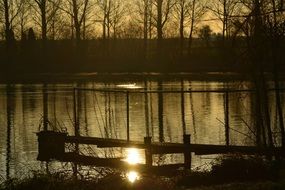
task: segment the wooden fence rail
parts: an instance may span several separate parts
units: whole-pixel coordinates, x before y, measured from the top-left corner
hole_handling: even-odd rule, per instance
[[[136,167],[143,171],[147,171],[171,169],[177,168],[182,166],[186,169],[191,169],[191,162],[192,160],[191,153],[195,153],[197,155],[221,154],[234,153],[238,153],[251,155],[252,154],[279,156],[284,156],[285,152],[283,148],[279,147],[271,148],[267,147],[245,146],[210,145],[206,144],[191,144],[190,135],[183,135],[183,143],[164,143],[152,142],[150,137],[145,137],[144,142],[115,139],[93,137],[69,136],[65,133],[50,131],[42,131],[37,133],[39,145],[39,151],[38,160],[44,161],[48,161],[53,159],[65,162],[72,162],[85,165],[90,165],[121,168],[119,169],[125,168]],[[121,147],[122,148],[136,148],[145,150],[145,164],[139,164],[136,166],[130,166],[120,158],[101,158],[83,155],[81,155],[77,152],[65,152],[65,143],[70,143],[78,145],[80,144],[95,145],[99,148]],[[184,155],[184,163],[172,164],[160,166],[154,166],[152,158],[154,154],[174,154],[179,153]]]

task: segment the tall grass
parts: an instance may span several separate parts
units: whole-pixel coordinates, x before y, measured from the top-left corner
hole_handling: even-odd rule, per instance
[[[218,159],[216,163],[212,165],[212,169],[210,171],[200,172],[194,172],[188,173],[179,177],[177,181],[177,185],[192,187],[204,185],[215,185],[220,184],[239,183],[258,182],[265,181],[278,182],[283,179],[282,173],[285,168],[284,161],[279,159],[277,160],[267,160],[262,157],[256,156],[229,155],[231,156],[224,156]]]
[[[0,185],[0,190],[29,190],[33,189],[46,190],[110,190],[126,190],[130,189],[143,190],[167,190],[174,189],[179,190],[183,189],[204,190],[278,190],[285,189],[285,177],[281,174],[285,172],[284,162],[281,160],[267,161],[261,157],[248,157],[236,155],[233,155],[228,157],[222,157],[212,166],[212,170],[201,172],[192,171],[192,172],[181,172],[177,175],[168,177],[163,177],[155,176],[150,173],[141,175],[140,179],[132,183],[126,178],[126,175],[118,171],[109,172],[105,175],[100,177],[97,176],[92,178],[89,176],[85,177],[81,175],[76,178],[70,173],[64,172],[60,172],[49,174],[41,172],[35,172],[29,177],[22,179],[9,179]]]

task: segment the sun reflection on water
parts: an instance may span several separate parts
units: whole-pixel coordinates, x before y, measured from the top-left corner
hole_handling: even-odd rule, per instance
[[[133,171],[129,171],[127,174],[127,179],[132,183],[133,183],[140,178],[139,177],[139,176],[137,172]]]
[[[126,157],[125,161],[130,164],[133,165],[138,164],[140,160],[140,155],[137,149],[133,148],[130,148],[126,150]]]
[[[131,165],[135,165],[141,162],[141,156],[138,149],[134,148],[129,148],[127,149],[126,150],[126,159],[125,157],[124,161]],[[126,176],[128,180],[130,183],[134,183],[135,181],[139,179],[139,173],[136,171],[131,171],[127,172]]]

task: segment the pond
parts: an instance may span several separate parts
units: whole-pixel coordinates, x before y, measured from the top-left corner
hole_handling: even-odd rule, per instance
[[[129,126],[129,140],[142,141],[145,136],[151,136],[154,142],[182,142],[184,134],[191,134],[191,143],[225,145],[228,137],[225,132],[225,94],[218,91],[225,89],[234,89],[243,90],[252,89],[252,84],[248,81],[235,80],[237,81],[194,80],[183,75],[178,77],[169,77],[165,79],[158,77],[142,77],[129,79],[124,76],[109,80],[105,80],[94,78],[84,80],[42,84],[34,82],[29,84],[0,84],[0,174],[3,179],[11,177],[22,177],[34,170],[40,170],[45,168],[45,164],[37,161],[38,148],[36,132],[43,128],[43,120],[44,94],[46,92],[49,128],[67,131],[69,135],[74,135],[74,88],[81,89],[76,91],[76,108],[80,129],[79,133],[83,136],[127,139],[127,122]],[[228,105],[229,135],[228,144],[233,145],[255,145],[254,93],[246,91],[228,93]],[[125,157],[130,162],[145,163],[143,150],[113,149],[98,150],[94,147],[82,146],[81,150],[82,154],[104,157]],[[276,144],[280,142],[274,92],[268,92],[270,115],[274,140]],[[210,164],[218,155],[210,156],[193,156],[192,169],[198,169],[208,168]],[[181,163],[183,159],[182,155],[177,154],[173,155],[158,155],[153,158],[155,165],[171,163]],[[55,162],[49,165],[51,170],[56,170],[68,167],[63,163]],[[127,108],[126,90],[128,93],[129,107]],[[134,178],[134,173],[129,174]],[[281,99],[284,100],[284,92]],[[91,89],[101,89],[96,91]],[[127,120],[127,111],[129,116]],[[188,91],[196,91],[191,93]]]

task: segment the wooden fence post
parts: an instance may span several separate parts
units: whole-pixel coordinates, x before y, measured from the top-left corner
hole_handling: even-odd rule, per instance
[[[224,95],[224,113],[225,129],[225,138],[226,144],[228,147],[230,143],[229,126],[229,93],[227,90]]]
[[[44,83],[43,88],[43,125],[44,131],[47,131],[48,129],[48,89],[47,89],[48,87],[46,83]]]
[[[147,167],[151,167],[152,165],[152,156],[151,145],[151,141],[152,137],[144,137],[144,143],[146,147],[145,148],[145,155],[146,165]]]
[[[192,159],[190,147],[191,139],[191,135],[187,134],[184,134],[183,137],[183,142],[185,147],[184,154],[184,169],[187,170],[191,170],[191,159]]]

